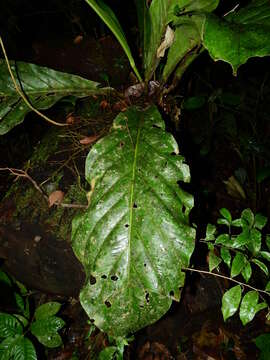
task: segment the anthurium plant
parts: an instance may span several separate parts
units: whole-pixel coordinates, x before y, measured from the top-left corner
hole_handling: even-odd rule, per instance
[[[190,181],[189,168],[180,154],[176,141],[166,130],[159,108],[165,95],[175,88],[188,67],[205,50],[215,60],[221,60],[230,64],[235,75],[240,65],[244,64],[250,57],[270,55],[270,5],[268,0],[252,0],[246,7],[233,9],[222,16],[217,16],[215,12],[220,0],[135,0],[143,59],[142,70],[137,67],[124,32],[112,9],[103,0],[85,0],[113,33],[125,52],[138,82],[125,92],[129,98],[135,94],[141,98],[140,106],[131,106],[115,118],[110,133],[96,143],[88,154],[85,165],[85,176],[91,187],[88,197],[89,203],[87,210],[73,219],[72,240],[74,252],[83,265],[88,278],[80,294],[81,304],[96,326],[116,339],[124,339],[130,334],[157,320],[168,311],[173,300],[179,301],[185,278],[182,268],[188,266],[195,242],[195,230],[189,224],[189,213],[193,206],[193,197],[181,188],[181,183]],[[11,63],[10,70],[3,59],[0,64],[0,96],[6,100],[0,103],[0,133],[4,134],[23,120],[26,113],[31,109],[16,87],[19,79],[10,79],[16,65],[16,72],[20,77],[20,85],[35,109],[42,110],[51,106],[64,96],[70,95],[84,97],[93,94],[104,94],[112,89],[102,88],[96,83],[81,78],[25,63]]]

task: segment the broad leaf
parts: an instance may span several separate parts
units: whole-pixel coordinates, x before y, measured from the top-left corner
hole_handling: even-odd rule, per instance
[[[266,217],[261,214],[256,214],[255,217],[254,227],[255,227],[260,230],[262,230],[265,225],[266,225],[267,221],[267,217]]]
[[[270,252],[264,251],[260,251],[260,253],[258,255],[270,262]]]
[[[212,14],[207,16],[204,29],[203,42],[209,53],[214,60],[222,60],[231,64],[235,76],[239,67],[252,57],[261,57],[270,55],[270,44],[269,40],[270,32],[270,5],[268,0],[261,1],[253,0],[250,4],[238,12],[221,19]]]
[[[57,333],[49,333],[45,335],[36,335],[37,338],[40,343],[49,348],[53,348],[58,347],[62,345],[62,341],[61,336]]]
[[[35,311],[35,316],[36,320],[37,320],[53,316],[54,315],[60,310],[61,306],[62,305],[58,302],[49,302],[39,306]]]
[[[266,307],[267,307],[267,303],[262,303],[258,304],[259,295],[258,292],[253,290],[246,293],[242,300],[239,313],[240,319],[243,325],[245,325],[251,321],[252,321],[257,312]]]
[[[26,94],[29,101],[36,109],[43,110],[48,109],[58,101],[64,97],[71,95],[78,97],[84,97],[93,94],[102,94],[108,92],[109,89],[104,88],[100,88],[98,83],[87,80],[77,76],[57,71],[44,67],[22,62],[11,62],[12,71],[17,81],[18,87]],[[17,92],[12,81],[5,62],[0,59],[0,135],[5,134],[18,124],[22,123],[26,114],[32,111]]]
[[[221,208],[219,211],[222,216],[230,223],[232,222],[232,218],[231,214],[229,210],[225,208]]]
[[[26,360],[37,360],[37,355],[34,346],[31,341],[28,338],[22,337],[16,343],[12,352],[13,356],[14,356],[14,360],[21,360],[19,359]]]
[[[111,8],[101,0],[85,0],[99,16],[106,25],[107,25],[121,45],[128,58],[131,66],[135,73],[139,81],[142,81],[141,77],[136,67],[134,59],[132,55],[122,28],[117,18]]]
[[[247,261],[245,255],[242,253],[238,252],[234,258],[232,262],[231,272],[231,276],[232,278],[240,274],[243,269],[245,266]]]
[[[13,357],[16,347],[22,340],[23,339],[23,335],[21,335],[15,334],[17,335],[7,337],[7,338],[0,343],[0,360],[8,360],[15,357]]]
[[[10,337],[8,336],[13,336],[17,334],[22,334],[23,330],[22,326],[18,319],[17,319],[13,316],[6,313],[0,313],[0,339],[3,338]]]
[[[262,236],[260,231],[254,228],[250,230],[250,239],[248,244],[247,245],[248,248],[250,252],[254,255],[258,254],[261,248],[261,238]]]
[[[241,218],[243,227],[247,227],[251,228],[253,226],[255,218],[253,212],[252,213],[251,209],[247,208],[248,209],[243,210],[241,214]]]
[[[173,299],[179,300],[180,294],[179,287],[184,285],[184,275],[181,271],[181,266],[187,266],[194,247],[194,230],[188,224],[188,214],[193,205],[193,198],[178,187],[178,181],[189,181],[189,168],[178,154],[178,147],[172,136],[165,132],[165,125],[156,107],[151,107],[143,111],[133,107],[123,113],[119,114],[115,120],[110,134],[95,144],[88,155],[86,162],[86,177],[92,188],[90,204],[86,212],[73,220],[72,235],[74,253],[84,265],[88,280],[80,295],[81,303],[90,318],[94,320],[97,327],[115,337],[122,337],[158,320],[169,308]]]
[[[224,320],[225,321],[230,317],[235,314],[239,306],[241,299],[241,295],[242,291],[240,285],[237,285],[229,290],[223,295],[222,302],[222,312]]]
[[[56,333],[59,330],[65,325],[65,321],[60,318],[55,316],[52,316],[47,318],[43,318],[33,322],[31,325],[30,329],[33,335],[37,336],[45,336],[48,334]]]
[[[206,241],[210,241],[215,240],[216,226],[211,224],[207,224],[206,233],[205,241],[206,239]]]

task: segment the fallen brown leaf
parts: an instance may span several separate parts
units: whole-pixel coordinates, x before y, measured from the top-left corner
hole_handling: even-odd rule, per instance
[[[57,190],[53,192],[49,195],[48,201],[49,203],[49,207],[52,207],[54,205],[59,205],[63,200],[64,196],[64,192],[60,190]]]
[[[86,137],[82,139],[78,142],[81,142],[79,143],[83,145],[87,145],[91,144],[97,140],[99,136],[97,135],[91,135],[93,136]]]

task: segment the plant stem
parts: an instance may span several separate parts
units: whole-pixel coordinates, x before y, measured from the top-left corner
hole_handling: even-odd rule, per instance
[[[183,267],[182,270],[187,271],[210,275],[225,279],[238,284],[242,286],[256,291],[260,293],[266,294],[266,295],[270,296],[270,293],[264,290],[258,289],[252,286],[241,282],[237,280],[231,278],[224,275],[213,273],[209,271],[203,270],[194,269],[186,267]]]
[[[8,70],[12,80],[15,89],[29,108],[44,119],[45,120],[50,123],[57,126],[69,126],[69,124],[65,123],[59,123],[49,118],[45,115],[43,114],[35,108],[32,105],[27,98],[23,92],[18,86],[15,78],[12,71],[6,52],[1,36],[0,37],[0,44],[4,55]]]

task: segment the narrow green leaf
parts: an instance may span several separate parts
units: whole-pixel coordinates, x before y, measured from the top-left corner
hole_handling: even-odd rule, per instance
[[[259,267],[266,275],[267,277],[269,274],[269,272],[267,267],[264,263],[257,259],[252,259],[251,261]]]
[[[268,281],[266,285],[265,290],[266,291],[270,292],[270,281]]]
[[[241,274],[245,280],[247,283],[251,277],[252,273],[252,268],[249,262],[247,262],[241,273]]]
[[[36,319],[37,320],[46,318],[50,317],[54,315],[59,311],[61,307],[61,303],[57,302],[49,302],[39,306],[36,310],[34,315]]]
[[[250,252],[254,255],[258,254],[261,248],[261,238],[262,236],[260,231],[254,228],[250,230],[250,239],[248,244],[247,245],[248,248]]]
[[[229,210],[225,208],[221,208],[219,211],[222,216],[230,223],[232,222],[232,218],[231,214]]]
[[[230,317],[234,315],[236,312],[239,306],[241,299],[241,295],[242,291],[240,285],[237,285],[229,290],[223,295],[222,302],[222,308],[221,308],[224,320],[225,321]]]
[[[226,219],[222,218],[218,218],[220,219],[217,219],[217,224],[221,225],[225,225],[229,227],[230,226],[230,222]]]
[[[92,8],[109,28],[119,42],[127,56],[129,60],[131,66],[136,76],[141,83],[142,79],[136,67],[134,59],[132,55],[122,28],[117,18],[111,8],[101,0],[85,0]]]
[[[25,308],[25,303],[23,298],[19,293],[15,293],[15,298],[16,304],[19,310],[23,313]]]
[[[261,214],[256,214],[255,217],[254,227],[260,230],[262,230],[265,226],[267,222],[267,217],[266,217]]]
[[[252,321],[258,310],[256,308],[258,302],[259,296],[257,291],[251,291],[247,292],[244,296],[242,300],[239,313],[240,319],[243,325],[245,325],[251,321]]]
[[[239,252],[238,251],[234,258],[232,262],[231,272],[231,276],[232,278],[240,274],[244,267],[245,267],[246,263],[246,258],[244,254]]]
[[[228,267],[229,268],[230,268],[231,262],[231,255],[229,250],[223,247],[222,247],[220,251],[221,257],[222,259]]]
[[[268,233],[266,236],[266,241],[265,239],[266,243],[266,244],[269,250],[270,250],[270,236]]]
[[[31,103],[35,108],[41,110],[48,109],[61,99],[69,95],[73,95],[79,98],[95,94],[105,94],[112,89],[106,88],[100,88],[98,83],[87,80],[75,75],[64,73],[32,64],[21,62],[16,62],[16,75],[15,72],[14,62],[11,61],[11,66],[15,77],[18,76],[20,80],[18,86],[21,87]],[[4,135],[14,127],[23,122],[26,114],[32,111],[26,104],[17,92],[13,84],[5,62],[0,59],[0,135]]]
[[[210,251],[209,256],[209,270],[210,272],[216,268],[218,267],[222,260],[217,256],[215,255],[213,251]]]
[[[206,233],[206,235],[205,240],[207,241],[211,241],[215,239],[216,227],[216,226],[211,224],[207,224]]]
[[[4,272],[5,271],[0,270],[0,283],[4,283],[5,285],[12,286],[12,282],[8,275]]]
[[[270,252],[264,251],[260,251],[258,255],[270,262]]]
[[[27,318],[19,314],[13,314],[14,317],[18,319],[23,326],[24,328],[28,325],[29,321]]]
[[[13,316],[9,314],[5,313],[0,313],[0,339],[12,336],[14,336],[17,334],[22,334],[23,330],[21,323]]]
[[[120,113],[114,121],[110,134],[96,143],[92,148],[86,160],[86,179],[92,186],[91,202],[87,210],[72,221],[72,243],[75,254],[84,265],[88,280],[80,295],[81,304],[90,318],[95,320],[95,325],[110,335],[122,337],[156,321],[168,310],[173,299],[178,300],[180,296],[179,287],[183,286],[184,278],[181,267],[187,265],[194,248],[194,230],[188,224],[188,214],[193,205],[193,198],[178,186],[178,181],[189,181],[189,169],[182,156],[177,155],[179,151],[177,144],[173,137],[165,131],[165,125],[156,107],[152,106],[143,111],[131,106],[125,113]]]

